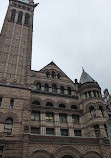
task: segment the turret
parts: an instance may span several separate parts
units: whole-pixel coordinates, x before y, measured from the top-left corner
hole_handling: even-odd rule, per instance
[[[101,95],[101,89],[98,83],[87,73],[83,70],[80,80],[79,84],[80,100],[80,105],[84,112],[83,117],[83,121],[84,135],[90,137],[107,137],[106,128],[106,122],[108,118],[107,111],[106,113],[106,108],[104,104],[104,102]]]

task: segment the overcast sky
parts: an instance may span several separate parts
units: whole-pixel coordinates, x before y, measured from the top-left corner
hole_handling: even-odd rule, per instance
[[[84,67],[85,71],[93,77],[99,84],[103,91],[106,87],[111,91],[111,0],[35,0],[35,2],[39,4],[35,10],[34,21],[33,47],[32,60],[32,70],[39,70],[53,60],[73,81],[76,77],[79,81],[82,71],[82,66]],[[0,29],[1,29],[9,1],[5,0],[0,4]]]

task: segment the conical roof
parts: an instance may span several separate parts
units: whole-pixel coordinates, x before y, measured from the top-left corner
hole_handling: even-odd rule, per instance
[[[90,82],[94,82],[97,83],[92,77],[83,70],[79,83],[82,84]]]

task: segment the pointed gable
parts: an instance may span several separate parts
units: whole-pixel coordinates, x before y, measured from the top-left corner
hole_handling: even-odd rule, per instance
[[[96,84],[96,81],[88,74],[83,70],[79,83],[82,84],[89,82],[95,82]]]
[[[44,73],[48,71],[55,71],[55,72],[60,74],[61,76],[66,77],[66,76],[69,77],[56,65],[53,61],[47,65],[38,72],[43,72]]]

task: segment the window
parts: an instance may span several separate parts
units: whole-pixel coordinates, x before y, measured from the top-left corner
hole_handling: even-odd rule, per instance
[[[0,97],[0,108],[2,104],[2,97]]]
[[[7,118],[5,122],[4,133],[4,134],[9,135],[13,134],[12,133],[13,120],[12,118]]]
[[[100,130],[98,125],[94,125],[93,128],[94,126],[94,130],[97,137],[101,136],[100,135]]]
[[[90,90],[88,93],[90,98],[92,97],[91,94]]]
[[[49,135],[54,135],[54,129],[52,128],[46,128],[46,134]]]
[[[46,72],[46,77],[49,78],[50,77],[50,73],[48,72]]]
[[[81,131],[82,130],[74,130],[75,137],[76,136],[82,136]]]
[[[14,103],[14,99],[11,99],[10,102],[10,108],[12,111]]]
[[[45,84],[44,91],[48,92],[49,91],[49,87],[48,84]]]
[[[105,131],[106,133],[107,138],[108,136],[107,127],[105,123],[104,125]]]
[[[99,98],[99,91],[97,91],[97,95]]]
[[[68,87],[68,95],[71,95],[71,89],[72,88]]]
[[[101,117],[104,117],[103,107],[101,106],[99,106],[100,114]]]
[[[12,12],[11,15],[11,19],[10,17],[11,22],[14,22],[16,14],[16,10],[14,9],[10,12]]]
[[[27,12],[25,15],[25,20],[24,24],[27,25],[29,25],[29,20],[30,16]]]
[[[36,127],[31,127],[31,133],[34,134],[40,134],[40,128]]]
[[[36,100],[32,102],[32,105],[36,105],[39,106],[40,104],[40,102]]]
[[[53,70],[51,74],[52,78],[56,78],[54,77],[56,76],[54,71]]]
[[[54,105],[50,102],[48,102],[47,101],[46,106],[52,107]]]
[[[79,117],[79,115],[72,115],[72,117],[73,123],[78,124],[79,124],[80,115]]]
[[[36,89],[40,91],[41,89],[41,84],[39,83],[37,83]]]
[[[90,110],[91,118],[95,118],[96,116],[95,112],[94,107],[90,107]]]
[[[59,74],[57,74],[57,78],[60,79],[61,75]]]
[[[20,24],[22,24],[22,20],[23,12],[19,11],[18,16],[18,21],[16,21]]]
[[[94,97],[96,97],[96,93],[97,92],[93,91]]]
[[[47,111],[46,116],[45,118],[47,122],[54,122],[54,114],[49,112],[48,112]]]
[[[71,108],[72,109],[77,109],[77,106],[76,105],[72,105]]]
[[[36,111],[32,111],[31,114],[31,120],[35,121],[39,121],[40,119],[40,112]]]
[[[0,158],[2,158],[3,150],[3,146],[0,146]]]
[[[67,114],[59,114],[59,117],[60,123],[66,123],[67,121]]]
[[[60,88],[60,93],[63,94],[64,94],[64,87],[62,85]]]
[[[59,107],[61,108],[65,108],[67,107],[63,104],[59,104]]]
[[[68,136],[68,129],[61,129],[61,136]]]
[[[56,84],[52,84],[52,92],[57,93],[57,88]]]

